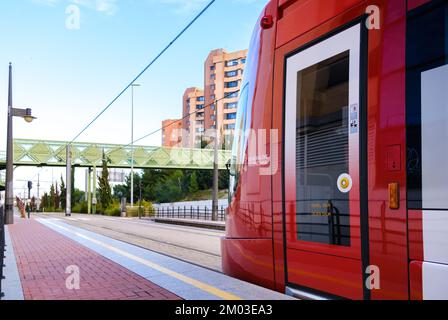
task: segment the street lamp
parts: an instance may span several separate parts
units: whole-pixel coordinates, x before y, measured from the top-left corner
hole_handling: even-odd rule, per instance
[[[7,135],[7,157],[6,162],[5,197],[5,224],[9,225],[14,223],[14,215],[13,210],[14,200],[13,177],[13,130],[13,117],[20,117],[24,119],[27,123],[31,123],[32,121],[36,119],[32,114],[32,110],[29,108],[23,109],[13,108],[12,81],[12,65],[10,62],[9,67],[9,83],[8,102]]]
[[[135,206],[134,205],[134,87],[139,87],[142,85],[138,84],[132,84],[131,87],[131,94],[132,98],[131,109],[131,190],[130,195],[131,207]]]

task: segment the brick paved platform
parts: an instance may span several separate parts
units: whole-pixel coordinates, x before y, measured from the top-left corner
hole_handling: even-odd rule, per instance
[[[9,227],[10,234],[14,248],[25,300],[179,300],[179,297],[112,261],[68,238],[33,220],[27,220],[17,219],[15,224]],[[80,290],[70,290],[66,288],[66,280],[69,275],[65,273],[67,266],[77,265],[80,270]]]

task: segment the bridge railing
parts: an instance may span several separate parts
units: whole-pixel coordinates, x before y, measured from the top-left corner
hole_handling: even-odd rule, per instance
[[[199,206],[195,207],[191,206],[189,207],[185,206],[183,207],[177,206],[179,207],[158,207],[153,209],[153,214],[151,214],[157,218],[185,219],[193,220],[197,220],[212,221],[212,209],[208,207],[201,207]],[[226,219],[225,209],[222,205],[218,210],[218,221],[225,221]]]

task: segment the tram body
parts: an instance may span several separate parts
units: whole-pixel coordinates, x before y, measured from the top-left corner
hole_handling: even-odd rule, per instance
[[[247,134],[236,134],[232,159],[230,201],[227,217],[227,230],[222,242],[223,269],[226,274],[302,298],[399,299],[448,299],[448,2],[421,0],[272,0],[266,7],[253,34],[239,103],[236,130]]]

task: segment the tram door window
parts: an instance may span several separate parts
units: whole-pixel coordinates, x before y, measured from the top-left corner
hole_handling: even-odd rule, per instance
[[[349,51],[346,51],[302,70],[297,73],[297,90],[298,94],[296,112],[296,159],[297,239],[307,241],[338,245],[350,245],[349,197],[347,193],[340,192],[337,185],[338,177],[345,173],[349,172],[348,148],[349,144],[348,123],[349,77]]]

